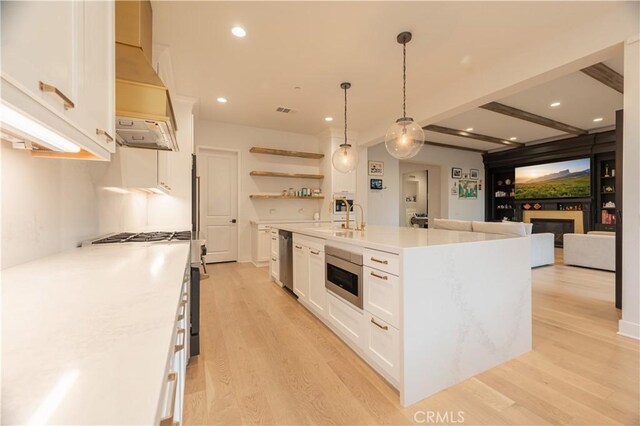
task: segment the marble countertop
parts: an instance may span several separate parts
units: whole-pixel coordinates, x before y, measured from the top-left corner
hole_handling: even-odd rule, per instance
[[[78,248],[40,259],[1,271],[2,295],[2,424],[153,424],[158,422],[157,415],[165,379],[166,364],[172,348],[172,340],[184,271],[189,259],[189,242],[165,244],[134,244],[108,245]]]
[[[281,229],[314,237],[395,253],[399,253],[404,249],[466,243],[473,243],[487,241],[522,237],[494,234],[436,229],[430,229],[403,227],[381,226],[367,226],[364,231],[345,230],[335,226],[328,226],[324,224],[292,224],[279,227]]]

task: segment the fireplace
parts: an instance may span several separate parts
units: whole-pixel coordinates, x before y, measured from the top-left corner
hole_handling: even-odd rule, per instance
[[[574,233],[575,229],[575,221],[571,219],[536,218],[531,218],[530,220],[533,225],[532,233],[554,233],[554,245],[557,247],[563,247],[563,235],[566,233]]]

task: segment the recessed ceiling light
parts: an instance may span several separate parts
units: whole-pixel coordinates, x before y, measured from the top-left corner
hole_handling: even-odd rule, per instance
[[[326,117],[323,119],[327,122],[329,122],[333,121],[333,118],[328,116],[329,117]]]
[[[471,127],[467,128],[466,127],[465,131],[469,132],[473,132],[471,131],[475,130]]]
[[[603,118],[601,117],[596,117],[598,118],[594,118],[593,121],[594,122],[599,122],[603,121]]]
[[[223,97],[219,97],[216,99],[218,103],[227,103],[227,99]]]
[[[242,38],[246,36],[246,32],[243,27],[238,26],[236,26],[232,28],[231,31],[233,35],[239,38]]]
[[[550,106],[551,107],[556,107],[560,106],[561,103],[559,101],[555,101],[551,103]]]
[[[512,137],[508,139],[511,141],[516,141],[517,139],[517,137]]]

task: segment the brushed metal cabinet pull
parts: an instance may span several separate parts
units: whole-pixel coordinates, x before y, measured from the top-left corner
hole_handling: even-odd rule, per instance
[[[275,241],[278,239],[274,237],[270,238],[274,241]]]
[[[378,263],[385,264],[385,265],[389,263],[388,262],[387,260],[382,260],[372,257],[371,256],[371,260]]]
[[[317,251],[310,250],[310,253],[315,255],[319,255],[319,253],[321,252]]]
[[[62,92],[56,87],[52,85],[39,81],[39,89],[44,92],[53,93],[62,99],[65,110],[72,109],[75,107],[75,104]]]
[[[372,271],[370,274],[375,277],[383,280],[388,280],[388,276],[384,276],[377,274],[376,273]]]
[[[183,349],[184,349],[184,336],[183,338],[183,343],[181,344],[177,344],[176,343],[174,352],[176,352],[176,353]],[[180,328],[177,332],[176,337],[179,338],[179,336],[183,335],[183,337],[185,333],[185,329],[184,328]]]
[[[177,373],[173,371],[168,374],[167,381],[169,383],[174,382],[174,387],[171,400],[170,411],[168,416],[161,419],[160,426],[168,426],[173,425],[173,420],[175,409],[175,403],[177,391]]]
[[[295,248],[300,249],[302,249],[302,246],[295,245]]]
[[[271,260],[275,262],[277,260],[275,258],[271,258]]]
[[[108,143],[112,143],[114,141],[113,137],[109,135],[106,131],[102,130],[103,129],[96,128],[96,135],[100,136],[104,136],[106,138],[106,142]]]
[[[372,323],[381,329],[386,330],[388,330],[388,326],[384,325],[384,326],[380,324],[372,317],[371,319],[371,323]]]

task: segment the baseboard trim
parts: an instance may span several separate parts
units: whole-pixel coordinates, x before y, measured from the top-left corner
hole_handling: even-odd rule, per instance
[[[619,329],[617,334],[620,335],[638,340],[640,340],[640,324],[633,323],[628,321],[619,320]]]

